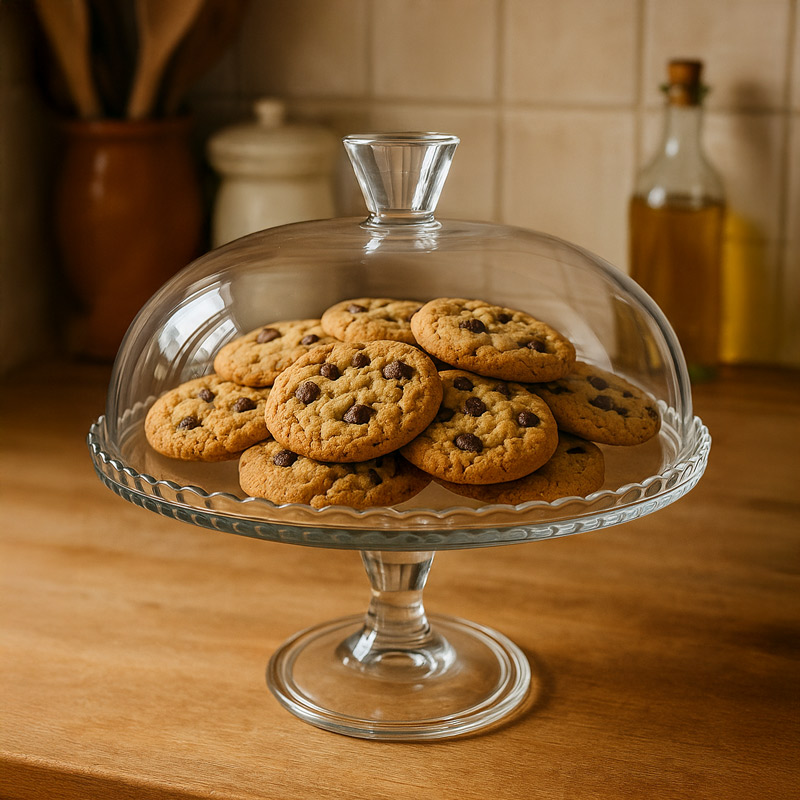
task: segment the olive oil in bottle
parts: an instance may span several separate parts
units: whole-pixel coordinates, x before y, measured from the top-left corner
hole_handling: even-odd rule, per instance
[[[658,304],[675,330],[685,356],[692,380],[701,380],[713,376],[719,361],[720,343],[721,269],[725,203],[721,180],[703,152],[701,145],[702,100],[705,90],[700,80],[702,64],[696,61],[672,61],[669,66],[669,83],[664,87],[667,98],[663,138],[656,157],[639,173],[629,210],[630,254],[631,275]]]

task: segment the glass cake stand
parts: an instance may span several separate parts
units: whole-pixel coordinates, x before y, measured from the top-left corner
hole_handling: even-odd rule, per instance
[[[370,212],[367,219],[337,219],[284,226],[250,235],[205,255],[176,275],[146,304],[129,329],[115,362],[104,415],[92,425],[87,440],[96,472],[104,484],[122,498],[150,511],[204,528],[289,544],[360,551],[373,594],[366,614],[328,621],[295,634],[272,656],[267,669],[268,686],[286,709],[315,726],[350,736],[387,740],[434,740],[468,734],[494,726],[520,710],[535,691],[536,679],[523,652],[501,633],[464,619],[426,614],[422,593],[436,551],[529,542],[602,529],[653,513],[683,496],[702,477],[711,442],[702,420],[693,415],[688,374],[677,340],[662,313],[634,282],[600,258],[555,237],[507,226],[436,219],[432,215],[459,139],[442,133],[354,135],[344,139]],[[149,407],[165,390],[211,371],[214,353],[226,342],[271,320],[315,317],[339,300],[366,296],[403,297],[422,301],[441,296],[475,297],[526,311],[551,324],[574,341],[579,358],[619,374],[653,395],[663,417],[660,435],[637,447],[604,447],[606,482],[592,495],[516,505],[486,505],[454,495],[434,483],[400,506],[360,510],[339,506],[278,505],[242,494],[235,461],[216,463],[184,462],[160,456],[146,442],[142,423]]]

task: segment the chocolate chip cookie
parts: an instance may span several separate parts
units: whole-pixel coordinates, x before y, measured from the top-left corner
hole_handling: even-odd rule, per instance
[[[519,382],[535,382],[555,380],[567,374],[575,360],[575,349],[569,340],[553,328],[524,312],[490,304],[483,301],[457,298],[440,298],[427,303],[412,317],[410,325],[417,342],[429,353],[449,364],[481,375]]]
[[[392,340],[415,345],[416,341],[411,331],[410,322],[411,316],[424,304],[414,300],[402,300],[387,298],[372,298],[366,297],[343,301],[331,307],[322,314],[321,323],[323,328],[328,335],[343,341],[354,342],[363,342],[379,340]]]
[[[306,319],[274,322],[251,331],[223,346],[214,358],[214,371],[223,378],[243,385],[259,387],[272,385],[278,374],[316,345],[335,341],[323,331],[319,319]]]
[[[364,343],[335,343],[316,347],[277,376],[266,410],[267,425],[276,440],[289,450],[320,461],[355,462],[376,458],[400,447],[413,439],[427,427],[437,412],[442,396],[441,380],[430,358],[418,348],[408,344],[383,340]]]
[[[542,384],[531,384],[531,388],[548,404],[561,430],[580,436],[591,441],[613,445],[636,445],[646,441],[658,433],[661,421],[654,399],[642,390],[612,373],[583,362],[576,362],[570,374],[559,380]]]
[[[167,392],[158,399],[149,410],[145,420],[145,431],[148,442],[159,453],[177,459],[193,461],[221,461],[238,457],[243,450],[270,436],[263,416],[270,388],[257,389],[238,385],[211,374],[187,382]]]
[[[455,493],[475,499],[487,504],[505,504],[516,505],[530,501],[552,502],[563,497],[575,496],[584,497],[600,489],[604,481],[604,459],[601,449],[592,443],[561,431],[555,453],[543,466],[530,474],[516,480],[493,484],[476,485],[458,484],[437,479],[438,483]]]
[[[555,451],[558,439],[556,423],[546,404],[523,385],[480,376],[461,370],[447,370],[439,374],[445,391],[442,404],[432,424],[410,443],[401,449],[401,453],[411,462],[434,477],[457,483],[482,484],[513,480],[528,474],[543,465]]]
[[[356,463],[327,463],[305,457],[285,448],[275,441],[267,441],[251,447],[242,454],[239,464],[240,485],[248,495],[265,498],[276,504],[300,503],[319,508],[331,505],[344,505],[359,509],[375,506],[389,506],[401,503],[417,494],[431,481],[430,477],[395,453]]]

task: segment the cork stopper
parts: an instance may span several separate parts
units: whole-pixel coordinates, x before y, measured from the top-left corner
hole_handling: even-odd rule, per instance
[[[664,87],[668,100],[671,105],[687,106],[700,105],[706,90],[701,81],[703,66],[703,61],[689,59],[672,59],[668,65],[668,84]]]

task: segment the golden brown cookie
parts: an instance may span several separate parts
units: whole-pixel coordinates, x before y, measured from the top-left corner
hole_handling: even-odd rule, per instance
[[[275,382],[266,411],[267,425],[274,437],[286,448],[308,457],[323,461],[348,462],[363,461],[383,455],[404,445],[426,428],[438,410],[442,395],[441,381],[430,358],[418,348],[404,343],[383,341],[362,343],[335,343],[316,347],[279,375]]]
[[[416,341],[411,331],[410,322],[411,316],[423,305],[420,301],[365,297],[342,301],[322,313],[321,324],[328,335],[343,341],[356,342],[363,342],[379,340],[393,340],[415,345]]]
[[[406,461],[398,454],[392,453],[367,461],[352,463],[325,463],[296,454],[274,441],[267,441],[251,447],[242,454],[239,465],[240,484],[244,492],[252,496],[265,498],[276,504],[301,503],[320,508],[331,505],[344,505],[359,509],[375,506],[389,506],[401,503],[417,494],[431,481],[430,477]]]
[[[430,354],[453,366],[485,376],[520,382],[534,382],[554,380],[568,373],[575,359],[575,350],[571,342],[553,328],[524,312],[475,300],[456,298],[439,298],[426,303],[411,319],[411,329],[418,343]]]
[[[661,421],[654,399],[642,390],[612,373],[583,362],[576,362],[570,374],[559,380],[542,384],[532,384],[531,389],[544,399],[552,411],[560,429],[592,441],[612,445],[636,445],[646,441],[658,433]]]
[[[306,319],[274,322],[251,331],[235,339],[222,347],[214,359],[214,370],[221,377],[243,385],[260,387],[272,385],[278,374],[316,345],[334,341],[323,329],[318,319]]]
[[[585,497],[601,488],[604,481],[604,459],[601,449],[592,443],[561,431],[556,452],[543,466],[530,474],[516,480],[493,484],[475,485],[459,484],[436,479],[439,484],[457,494],[476,499],[487,504],[505,504],[516,505],[530,501],[552,502],[560,498],[574,496]]]
[[[148,442],[159,453],[177,459],[193,461],[219,461],[236,458],[243,450],[269,437],[264,415],[269,388],[258,389],[242,386],[211,374],[187,382],[167,392],[158,399],[149,410],[145,420],[145,431]]]
[[[556,423],[546,404],[522,384],[505,382],[460,370],[448,370],[440,373],[444,391],[441,407],[433,423],[400,451],[406,458],[421,469],[438,478],[458,483],[482,484],[513,480],[529,473],[541,466],[551,457],[556,447],[558,438]]]

